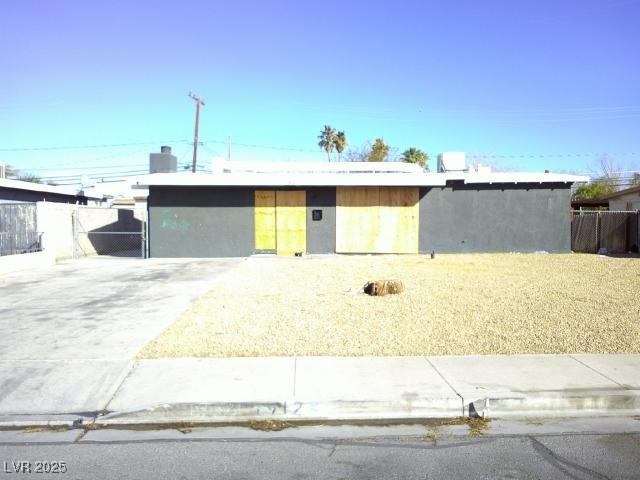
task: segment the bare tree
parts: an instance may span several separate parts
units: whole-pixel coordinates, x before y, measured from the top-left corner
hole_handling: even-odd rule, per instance
[[[510,172],[515,170],[515,167],[513,165],[505,164],[501,162],[490,156],[485,156],[481,154],[470,154],[467,158],[467,163],[469,168],[475,170],[476,170],[479,165],[491,167],[491,170],[495,172]]]

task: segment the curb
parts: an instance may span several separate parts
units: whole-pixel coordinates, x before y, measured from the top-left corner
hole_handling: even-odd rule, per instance
[[[335,422],[407,422],[432,419],[449,419],[462,417],[515,418],[540,418],[612,416],[626,417],[640,415],[640,390],[616,390],[610,391],[554,392],[528,392],[524,393],[508,392],[492,395],[469,402],[461,399],[443,398],[423,399],[411,402],[401,401],[344,401],[340,400],[321,402],[305,401],[261,402],[228,402],[159,404],[145,408],[99,414],[95,416],[77,415],[10,415],[0,416],[0,429],[23,429],[29,427],[51,428],[56,427],[80,428],[92,424],[100,428],[172,424],[235,424],[259,420],[324,423]]]
[[[558,392],[533,392],[520,394],[514,393],[486,397],[469,403],[465,402],[465,416],[475,416],[495,418],[520,417],[569,417],[592,416],[631,416],[640,414],[640,391],[632,390],[615,390],[611,391]]]
[[[114,425],[187,422],[192,423],[224,423],[257,420],[275,420],[299,422],[348,421],[388,421],[467,417],[511,418],[518,417],[581,417],[604,416],[629,416],[640,415],[640,391],[615,390],[608,391],[508,393],[486,397],[469,402],[447,398],[424,399],[412,402],[384,401],[270,402],[256,403],[244,402],[163,404],[143,409],[109,413],[96,419],[96,425]]]
[[[218,423],[241,422],[255,420],[274,420],[308,422],[337,421],[373,421],[439,418],[456,418],[462,416],[462,404],[459,398],[436,398],[409,402],[389,401],[349,401],[303,402],[299,401],[254,403],[248,402],[192,403],[162,404],[143,409],[109,413],[96,419],[96,425],[113,425],[186,422],[191,423]]]

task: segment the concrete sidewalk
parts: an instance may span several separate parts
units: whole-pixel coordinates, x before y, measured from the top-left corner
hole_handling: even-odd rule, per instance
[[[516,356],[407,357],[309,357],[141,360],[137,362],[106,408],[109,412],[96,421],[107,424],[131,423],[199,422],[242,421],[252,419],[278,419],[291,421],[397,419],[447,417],[477,415],[494,417],[529,416],[635,415],[640,413],[640,355],[520,355]]]
[[[127,376],[111,378],[108,387],[110,398],[101,412],[51,411],[52,399],[31,398],[24,406],[24,413],[0,417],[0,425],[41,424],[51,422],[70,423],[77,419],[107,425],[186,422],[198,423],[239,422],[255,419],[295,421],[416,419],[421,418],[451,418],[469,415],[499,417],[560,417],[640,414],[640,355],[517,355],[513,356],[407,357],[303,357],[172,359],[130,361]],[[47,408],[37,415],[40,399]],[[70,384],[64,396],[74,395]],[[89,399],[81,398],[74,404],[81,405]]]

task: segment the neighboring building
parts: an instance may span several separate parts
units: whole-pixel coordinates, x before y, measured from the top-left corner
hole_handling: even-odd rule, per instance
[[[217,167],[214,174],[191,173],[171,174],[158,173],[139,178],[138,188],[149,189],[148,208],[150,257],[208,257],[247,256],[257,253],[295,254],[360,253],[494,252],[570,252],[570,188],[573,183],[587,181],[586,177],[546,173],[492,173],[485,168],[481,171],[450,171],[438,173],[426,173],[416,165],[388,162],[379,163],[241,164],[231,162]]]
[[[591,210],[598,209],[609,210],[609,200],[605,199],[575,199],[571,201],[571,206],[572,210]]]
[[[79,204],[83,205],[99,203],[103,199],[101,195],[80,191],[74,188],[36,183],[10,179],[0,178],[0,203],[19,203],[45,201],[49,202]]]
[[[86,190],[102,196],[106,199],[107,206],[141,209],[146,209],[146,204],[148,191],[138,188],[134,189],[138,176],[132,176],[119,180],[96,181],[91,184],[86,186]],[[176,173],[177,169],[177,157],[173,155],[171,147],[162,145],[160,153],[151,153],[149,156],[149,173]]]
[[[636,211],[640,210],[640,185],[619,191],[606,197],[609,203],[609,211]]]

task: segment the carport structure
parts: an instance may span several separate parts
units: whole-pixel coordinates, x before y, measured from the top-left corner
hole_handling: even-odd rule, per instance
[[[585,181],[585,177],[547,173],[499,173],[467,171],[439,173],[426,173],[417,165],[396,162],[366,163],[246,164],[229,162],[213,173],[155,174],[141,177],[138,182],[139,188],[149,188],[149,248],[151,257],[201,257],[246,256],[258,253],[276,253],[280,255],[343,253],[424,253],[434,250],[442,252],[570,251],[570,187],[575,182]]]

